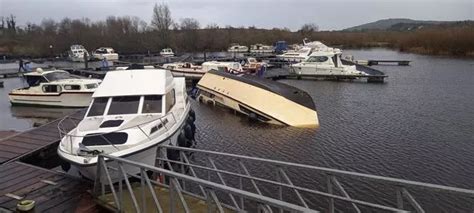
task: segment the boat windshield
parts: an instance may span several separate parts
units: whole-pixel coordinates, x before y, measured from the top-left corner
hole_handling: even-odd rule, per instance
[[[94,98],[93,102],[91,106],[87,115],[87,117],[96,116],[101,116],[103,115],[108,101],[108,97],[100,97],[98,98]]]
[[[138,112],[138,108],[140,100],[140,96],[119,96],[117,97],[112,97],[112,100],[107,114],[109,115],[128,114],[137,114]]]
[[[65,72],[50,72],[52,73],[45,74],[44,77],[49,81],[53,81],[65,79],[69,79],[71,78],[69,73]]]

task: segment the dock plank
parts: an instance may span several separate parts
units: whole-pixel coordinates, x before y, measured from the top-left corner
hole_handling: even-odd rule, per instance
[[[52,209],[60,209],[67,210],[67,212],[73,212],[78,206],[80,198],[86,194],[86,191],[89,187],[83,181],[52,170],[48,170],[23,163],[17,162],[11,162],[11,163],[0,165],[0,207],[14,211],[18,200],[5,196],[5,193],[12,193],[21,196],[26,196],[27,199],[32,199],[36,201],[35,212],[57,212]],[[58,185],[51,185],[40,181],[43,179],[50,180],[56,182]],[[25,171],[29,174],[25,174],[17,171]]]

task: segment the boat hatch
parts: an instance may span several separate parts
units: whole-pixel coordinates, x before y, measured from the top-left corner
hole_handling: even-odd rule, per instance
[[[96,146],[109,145],[114,144],[114,145],[127,143],[126,142],[128,138],[128,134],[123,132],[111,132],[113,133],[109,133],[101,134],[103,133],[97,134],[89,134],[85,136],[82,142],[83,145],[88,146]]]
[[[104,122],[98,127],[102,128],[115,127],[120,126],[123,122],[125,120],[108,120]]]

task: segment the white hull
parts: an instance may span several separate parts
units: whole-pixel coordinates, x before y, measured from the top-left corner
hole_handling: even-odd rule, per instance
[[[64,92],[59,94],[53,95],[24,95],[26,94],[17,95],[11,92],[9,95],[10,102],[13,104],[28,105],[41,105],[46,106],[69,107],[86,107],[90,104],[91,100],[92,92],[76,92],[74,93]]]
[[[294,67],[293,72],[297,75],[322,75],[326,76],[328,75],[349,76],[353,76],[360,75],[362,74],[358,71],[353,71],[349,69],[345,69],[342,67],[337,68],[323,67],[318,68],[312,67],[305,67],[301,68],[297,67]]]
[[[140,152],[123,158],[124,159],[142,163],[153,166],[154,167],[157,155],[157,145],[156,145],[146,150]],[[79,171],[80,175],[88,179],[93,180],[97,177],[97,164],[90,165],[71,165]],[[127,173],[136,174],[140,172],[136,167],[130,167],[124,164],[124,169]],[[112,172],[110,175],[114,183],[123,177],[120,173],[119,173]],[[118,169],[118,165],[116,163],[112,163],[107,165],[113,167]]]
[[[119,59],[119,55],[117,54],[93,54],[94,58],[101,60],[105,58],[108,61],[117,61]]]

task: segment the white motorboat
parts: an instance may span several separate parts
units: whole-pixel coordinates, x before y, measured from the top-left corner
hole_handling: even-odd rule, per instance
[[[320,50],[312,53],[305,61],[295,64],[290,65],[291,69],[289,70],[294,74],[300,76],[326,76],[330,75],[339,76],[355,76],[366,75],[365,72],[357,70],[356,65],[344,65],[341,61],[341,56],[342,52],[338,49],[329,48],[324,51]]]
[[[88,60],[89,55],[88,51],[81,45],[72,45],[71,44],[70,49],[68,52],[69,59],[74,62],[83,62],[85,61],[85,57],[84,54]]]
[[[244,53],[249,51],[249,48],[246,46],[242,46],[237,44],[233,44],[232,46],[231,44],[231,48],[230,46],[227,51],[229,52],[236,53]]]
[[[240,63],[234,62],[228,62],[208,61],[210,62],[205,62],[200,66],[195,65],[187,62],[181,62],[164,64],[162,67],[165,69],[170,70],[175,77],[180,77],[193,78],[195,79],[200,78],[207,72],[211,70],[220,70],[228,72],[237,73],[245,72],[244,71]]]
[[[160,52],[160,55],[164,57],[171,57],[175,56],[175,55],[172,49],[170,48],[164,48],[166,49],[162,49]]]
[[[108,61],[117,61],[119,58],[118,52],[117,54],[114,49],[110,47],[101,47],[92,52],[92,56],[96,59],[102,60],[105,59]]]
[[[250,50],[251,53],[272,53],[274,51],[274,47],[272,46],[265,45],[261,44],[254,44],[256,45],[251,45]]]
[[[264,66],[268,67],[269,66],[268,63],[261,61],[259,62],[256,58],[250,57],[246,58],[246,59],[241,61],[242,67],[244,70],[252,72],[256,72],[258,70],[262,67]]]
[[[175,145],[189,147],[193,144],[194,131],[194,114],[191,110],[186,90],[184,78],[173,77],[170,71],[162,69],[155,69],[133,69],[108,72],[101,84],[93,94],[93,100],[84,117],[77,126],[63,137],[58,148],[58,155],[77,169],[84,178],[92,179],[96,177],[98,154],[103,153],[154,166],[157,156],[166,155],[170,159],[177,154],[163,153],[157,151],[157,145]],[[137,173],[140,171],[129,170],[126,166],[127,173]],[[188,132],[192,130],[192,137]]]
[[[317,114],[312,98],[306,92],[294,87],[267,79],[248,74],[239,75],[235,75],[225,72],[212,70],[206,73],[197,84],[198,91],[197,97],[200,102],[221,106],[225,106],[259,121],[272,124],[314,128],[319,126],[319,122]]]
[[[71,76],[68,72],[61,70],[42,71],[42,69],[38,67],[37,71],[23,74],[23,75],[29,85],[26,87],[12,90],[9,94],[10,101],[13,105],[17,104],[24,105],[37,105],[61,107],[87,107],[90,103],[92,94],[101,82],[101,80],[95,79],[87,79]]]
[[[275,56],[279,59],[290,62],[301,62],[307,60],[309,57],[313,52],[324,51],[332,51],[333,49],[323,44],[322,42],[316,41],[309,42],[306,38],[303,41],[303,46],[297,45],[293,45],[293,50],[290,50],[283,54]]]
[[[312,52],[312,48],[310,47],[302,47],[302,48],[294,50],[290,50],[285,53],[276,56],[278,60],[279,59],[284,61],[293,62],[300,62],[306,60]]]

